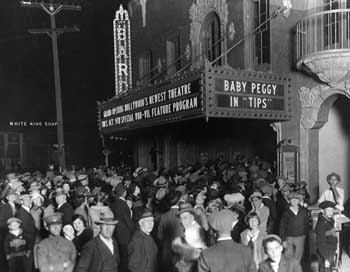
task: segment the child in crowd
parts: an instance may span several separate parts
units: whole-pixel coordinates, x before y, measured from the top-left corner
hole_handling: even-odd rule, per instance
[[[9,267],[9,272],[28,272],[32,270],[30,258],[32,258],[30,250],[35,245],[31,244],[34,242],[22,231],[21,224],[21,220],[15,217],[7,219],[8,230],[9,228],[9,233],[6,237],[4,243],[4,249],[8,263]]]
[[[326,271],[336,266],[335,259],[336,252],[338,243],[337,233],[335,228],[334,211],[336,204],[330,201],[324,201],[319,204],[319,208],[323,209],[323,212],[319,213],[318,220],[315,228],[316,236],[316,242],[317,252],[321,259],[321,267]]]

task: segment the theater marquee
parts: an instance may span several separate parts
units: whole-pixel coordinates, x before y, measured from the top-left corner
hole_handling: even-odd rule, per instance
[[[290,80],[288,77],[265,73],[235,70],[227,68],[218,68],[206,67],[206,113],[207,117],[227,117],[240,118],[261,119],[286,120],[292,118],[292,104],[289,86]]]
[[[196,118],[209,118],[213,117],[224,118],[236,118],[261,119],[274,121],[289,120],[292,116],[292,99],[290,87],[290,79],[286,76],[282,76],[274,74],[235,70],[231,68],[206,67],[205,71],[203,70],[190,72],[186,75],[182,75],[180,79],[166,82],[146,88],[127,92],[99,105],[98,109],[99,127],[102,134],[107,134],[181,121]]]
[[[190,119],[203,116],[202,93],[201,74],[197,74],[161,87],[156,87],[135,91],[127,95],[108,102],[100,106],[100,110],[99,115],[100,119],[99,124],[101,132],[106,133],[117,131],[129,130],[134,128],[145,127],[163,123],[167,123],[181,120]]]

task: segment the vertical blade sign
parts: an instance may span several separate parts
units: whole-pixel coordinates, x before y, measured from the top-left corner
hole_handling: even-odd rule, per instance
[[[130,23],[129,16],[127,10],[123,9],[121,4],[119,8],[116,12],[116,16],[113,22],[114,30],[114,47],[115,69],[115,81],[116,87],[115,94],[116,96],[127,91],[132,86],[131,77],[131,57],[130,34]]]

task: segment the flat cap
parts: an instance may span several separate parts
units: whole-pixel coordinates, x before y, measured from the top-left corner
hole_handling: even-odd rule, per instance
[[[292,192],[288,195],[288,199],[290,200],[293,199],[297,199],[302,200],[303,198],[304,197],[300,194],[296,192]]]
[[[325,209],[331,207],[331,208],[335,208],[336,204],[334,202],[326,200],[326,201],[321,202],[319,205],[319,206],[321,209]]]
[[[229,232],[231,231],[233,222],[235,217],[233,212],[232,211],[227,209],[222,210],[218,212],[211,213],[208,219],[209,225],[215,230],[219,232]]]
[[[18,222],[20,225],[22,222],[19,218],[15,217],[12,217],[7,220],[7,225],[9,225],[13,223],[14,222]]]

